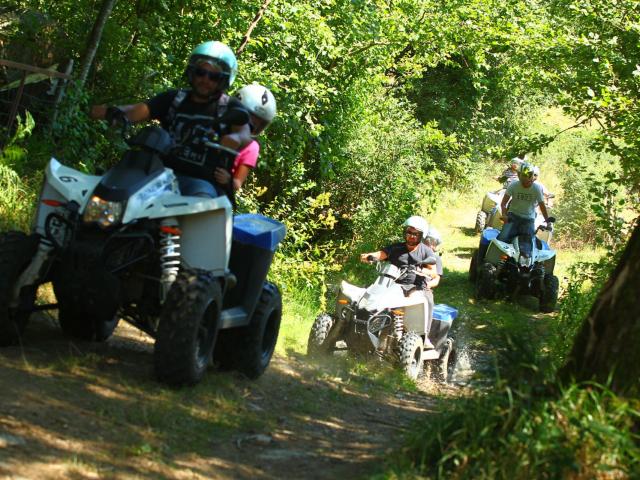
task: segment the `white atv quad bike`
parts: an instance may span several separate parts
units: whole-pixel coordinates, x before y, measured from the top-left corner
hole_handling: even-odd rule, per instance
[[[559,280],[553,273],[555,265],[556,252],[549,247],[548,243],[537,236],[542,229],[551,229],[554,219],[549,217],[549,227],[539,226],[536,230],[536,235],[532,238],[528,235],[515,236],[511,244],[497,240],[498,230],[489,228],[484,230],[481,237],[479,248],[474,251],[472,255],[469,272],[469,278],[476,283],[476,295],[478,299],[486,298],[492,299],[500,295],[505,295],[512,298],[521,293],[533,295],[539,299],[539,309],[543,312],[552,312],[555,308],[558,298]],[[521,255],[521,246],[524,242],[531,242],[531,256]]]
[[[281,296],[276,286],[265,281],[275,249],[286,233],[284,225],[260,215],[233,215],[228,197],[206,198],[180,195],[174,171],[164,167],[160,157],[171,149],[170,135],[161,128],[148,126],[128,140],[130,147],[120,162],[102,176],[89,175],[64,166],[53,158],[49,162],[39,200],[33,233],[10,232],[0,235],[0,347],[20,342],[30,314],[37,310],[57,308],[60,326],[66,335],[83,340],[104,341],[110,337],[119,321],[123,319],[155,338],[154,357],[155,372],[160,381],[173,385],[195,384],[203,378],[215,347],[217,359],[222,366],[237,369],[252,379],[261,375],[269,363],[277,340],[281,316]],[[34,305],[38,285],[51,281],[58,304],[39,306]],[[203,137],[210,154],[223,155],[226,148]]]
[[[349,351],[366,354],[373,353],[399,364],[409,378],[416,379],[422,371],[426,361],[436,362],[434,377],[446,382],[452,372],[455,359],[454,344],[448,333],[453,321],[457,316],[457,310],[444,304],[436,305],[433,314],[433,320],[429,337],[436,349],[424,349],[425,331],[429,305],[423,296],[406,296],[397,281],[407,274],[413,266],[399,268],[389,263],[378,262],[376,267],[379,274],[377,280],[367,288],[358,287],[342,280],[334,315],[322,313],[315,320],[309,336],[307,354],[312,355],[329,354],[339,349],[336,343],[344,341]]]

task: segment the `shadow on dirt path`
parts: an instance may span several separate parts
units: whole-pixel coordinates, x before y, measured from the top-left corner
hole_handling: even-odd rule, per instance
[[[113,338],[103,344],[73,342],[63,337],[53,317],[41,316],[32,320],[23,346],[0,349],[0,477],[37,479],[124,478],[148,479],[169,478],[275,479],[288,478],[323,479],[365,477],[379,469],[386,450],[398,446],[402,432],[416,417],[434,409],[435,398],[422,392],[414,393],[382,391],[365,380],[332,376],[331,368],[295,354],[286,359],[276,357],[263,377],[253,382],[234,374],[212,370],[200,386],[178,390],[165,388],[152,380],[152,340],[127,325],[121,324]]]

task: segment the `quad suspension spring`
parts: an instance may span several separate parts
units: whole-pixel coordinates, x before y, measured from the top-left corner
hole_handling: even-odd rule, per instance
[[[160,254],[161,280],[164,285],[169,286],[176,279],[179,269],[180,263],[180,239],[181,231],[175,218],[168,218],[162,220],[160,228]]]
[[[395,339],[399,340],[402,338],[404,330],[404,316],[403,312],[395,311],[393,313],[393,328]]]

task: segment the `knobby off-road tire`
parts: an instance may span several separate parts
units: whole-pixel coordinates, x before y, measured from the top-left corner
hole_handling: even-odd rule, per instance
[[[154,360],[156,376],[160,381],[173,386],[192,385],[202,380],[210,361],[220,324],[222,301],[222,291],[219,281],[203,270],[184,268],[180,272],[170,289],[161,314],[154,349]]]
[[[309,335],[307,349],[307,355],[318,357],[318,356],[330,354],[333,348],[333,345],[328,345],[326,342],[328,335],[334,323],[333,317],[326,313],[322,313],[317,316],[313,324]]]
[[[559,280],[556,276],[549,273],[546,273],[543,280],[543,290],[540,296],[539,303],[540,312],[549,313],[554,311],[558,298],[559,284]]]
[[[100,312],[85,312],[74,307],[75,306],[59,303],[58,320],[61,328],[64,334],[70,337],[86,341],[93,341],[102,342],[110,338],[119,322],[119,317],[115,314]]]
[[[496,267],[489,263],[483,263],[478,271],[476,285],[476,299],[493,299],[496,294],[496,287],[495,283],[496,275]]]
[[[416,380],[422,371],[424,362],[423,357],[423,350],[424,346],[422,338],[415,332],[407,332],[403,336],[398,345],[398,350],[399,364],[407,376],[412,380]]]
[[[453,339],[448,338],[443,349],[441,356],[435,363],[435,367],[432,371],[433,379],[441,383],[447,383],[453,372],[455,364],[455,352]]]
[[[15,308],[9,307],[15,284],[20,275],[30,263],[37,250],[39,240],[36,235],[27,235],[21,232],[12,231],[0,235],[0,346],[6,346],[18,344],[28,322],[36,296],[37,287],[31,286],[21,288],[19,305]]]
[[[469,277],[468,277],[470,282],[475,282],[477,278],[477,267],[479,251],[478,249],[474,249],[471,256],[469,270]]]
[[[479,211],[476,218],[475,227],[475,231],[476,233],[480,233],[485,229],[487,217],[487,213],[481,210],[482,211]]]
[[[268,366],[272,357],[278,337],[282,313],[282,302],[281,295],[276,285],[270,282],[265,282],[257,305],[251,320],[250,325],[221,331],[216,349],[214,358],[222,369],[235,369],[251,379],[255,379],[262,375]]]

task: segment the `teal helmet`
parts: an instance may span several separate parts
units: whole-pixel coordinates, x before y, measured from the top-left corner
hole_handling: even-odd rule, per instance
[[[528,162],[523,162],[520,167],[518,173],[521,179],[524,178],[533,178],[536,172],[537,167]]]
[[[208,63],[213,66],[221,69],[222,72],[226,74],[226,81],[222,83],[221,88],[223,91],[229,88],[233,83],[236,77],[238,69],[236,57],[232,50],[224,43],[217,41],[207,41],[195,47],[190,56],[186,74],[190,82],[192,79],[192,71],[199,63]]]

